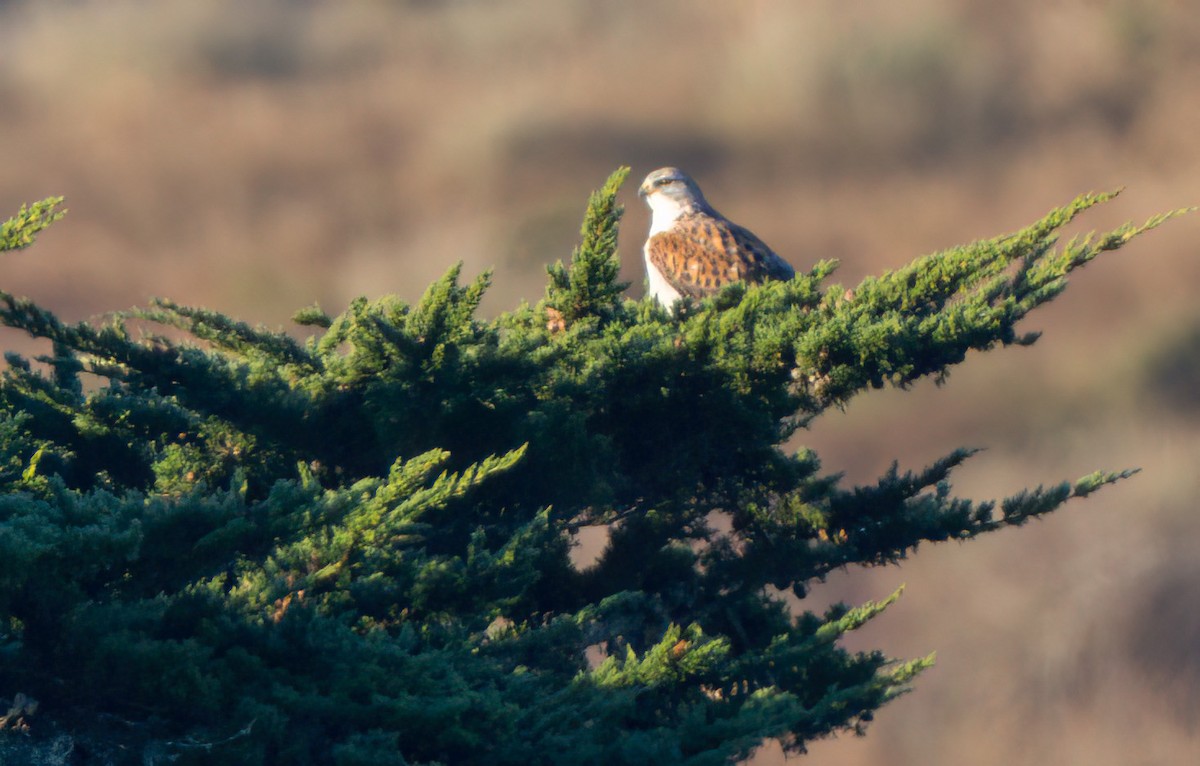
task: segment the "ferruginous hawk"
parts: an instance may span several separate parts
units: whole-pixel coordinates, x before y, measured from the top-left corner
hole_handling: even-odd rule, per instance
[[[651,226],[644,250],[650,292],[663,306],[670,308],[682,297],[700,298],[714,294],[726,285],[739,281],[757,283],[770,279],[791,279],[795,270],[750,231],[728,220],[709,205],[695,181],[679,169],[667,166],[649,174],[637,191],[652,210]]]

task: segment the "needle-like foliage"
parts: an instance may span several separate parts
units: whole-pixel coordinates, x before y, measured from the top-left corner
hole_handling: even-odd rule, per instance
[[[871,486],[842,487],[807,449],[790,454],[781,446],[811,419],[868,388],[943,376],[970,351],[1034,340],[1015,329],[1025,314],[1062,292],[1068,272],[1176,214],[1057,247],[1054,234],[1073,217],[1113,195],[1086,195],[1018,233],[934,254],[848,290],[823,286],[835,264],[821,262],[787,282],[731,289],[674,313],[622,297],[616,250],[622,168],[591,198],[572,262],[553,266],[545,300],[488,321],[476,314],[489,277],[463,285],[456,265],[413,306],[392,297],[357,300],[335,318],[311,307],[296,319],[320,330],[309,342],[164,300],[101,325],[65,323],[37,304],[0,291],[0,322],[48,341],[48,353],[32,362],[11,354],[0,387],[0,688],[13,701],[6,726],[30,729],[33,739],[0,738],[4,759],[74,752],[90,763],[359,764],[720,764],[735,761],[772,736],[797,752],[814,738],[860,729],[931,662],[845,651],[837,641],[895,600],[794,615],[780,590],[802,596],[835,568],[898,562],[925,541],[961,540],[1023,522],[1129,474],[1110,472],[981,504],[951,496],[947,477],[972,451],[959,449],[919,472],[890,471]],[[0,250],[24,248],[56,217],[57,199],[26,207],[0,229]],[[580,571],[569,556],[577,531],[605,524],[609,541],[596,563]],[[157,324],[188,341],[144,332]]]

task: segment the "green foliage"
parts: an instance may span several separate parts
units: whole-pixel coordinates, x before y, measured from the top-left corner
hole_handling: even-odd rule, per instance
[[[52,197],[30,205],[23,205],[15,216],[0,224],[0,252],[22,249],[32,244],[39,233],[64,216],[67,211],[58,209],[63,201],[63,197]]]
[[[931,662],[844,651],[837,642],[895,600],[793,616],[778,591],[802,595],[837,567],[896,563],[925,541],[961,540],[1025,521],[1128,475],[1110,472],[984,504],[952,497],[947,478],[973,451],[960,449],[917,473],[891,470],[872,486],[842,488],[808,449],[787,455],[780,446],[810,419],[868,388],[942,376],[970,350],[1034,340],[1016,333],[1016,322],[1063,290],[1067,273],[1170,217],[1055,248],[1056,230],[1109,195],[1086,195],[1021,232],[928,256],[854,288],[822,287],[835,265],[822,262],[788,282],[735,287],[674,317],[652,302],[624,300],[616,275],[617,189],[628,172],[623,167],[590,199],[581,242],[569,266],[553,266],[545,300],[487,322],[476,315],[488,276],[462,286],[456,265],[412,306],[392,297],[357,300],[335,318],[313,306],[296,320],[324,331],[306,343],[205,310],[159,301],[102,327],[65,323],[31,302],[0,291],[0,322],[49,341],[53,352],[32,362],[12,355],[0,385],[0,688],[41,702],[33,733],[84,739],[100,761],[260,764],[728,763],[773,736],[799,752],[814,738],[861,727]],[[24,246],[57,215],[50,199],[3,225],[6,248]],[[609,542],[596,564],[580,572],[569,560],[575,532],[586,525],[608,525]],[[130,332],[129,319],[184,331],[189,342]],[[118,735],[103,721],[124,721]]]
[[[623,167],[610,176],[603,187],[591,195],[581,230],[582,244],[573,252],[571,266],[566,268],[560,260],[548,268],[549,280],[546,305],[558,311],[570,323],[589,316],[607,320],[620,310],[623,292],[629,284],[617,282],[620,264],[615,257],[619,223],[623,210],[616,202],[617,191],[628,175],[630,168]]]

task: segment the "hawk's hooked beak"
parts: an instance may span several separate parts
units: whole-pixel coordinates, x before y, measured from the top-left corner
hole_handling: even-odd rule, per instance
[[[649,187],[645,184],[642,184],[639,188],[637,192],[638,196],[644,200],[648,195],[650,191]]]

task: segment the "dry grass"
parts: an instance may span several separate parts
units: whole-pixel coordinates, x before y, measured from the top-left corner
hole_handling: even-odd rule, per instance
[[[1200,19],[1185,3],[921,0],[902,4],[757,0],[722,4],[675,1],[410,0],[406,2],[62,2],[0,2],[0,212],[50,194],[66,194],[72,213],[33,250],[6,259],[2,284],[76,319],[165,295],[277,326],[314,299],[336,311],[357,294],[418,296],[430,279],[461,258],[470,272],[496,267],[491,313],[542,294],[544,264],[569,254],[587,193],[619,164],[633,164],[635,175],[667,163],[688,167],[723,211],[749,225],[795,264],[840,257],[847,283],[934,249],[1016,228],[1083,191],[1128,186],[1126,195],[1085,222],[1096,228],[1199,201]],[[1200,757],[1200,676],[1194,467],[1200,453],[1188,367],[1163,361],[1198,353],[1178,325],[1193,322],[1200,222],[1184,219],[1094,266],[1029,326],[1048,331],[1037,347],[973,357],[945,388],[871,394],[805,435],[832,469],[866,481],[899,455],[909,468],[962,444],[989,446],[959,477],[962,492],[987,497],[1108,467],[1144,466],[1144,474],[1046,522],[975,544],[926,549],[902,568],[846,573],[813,599],[877,597],[907,580],[907,597],[856,641],[905,657],[939,649],[939,664],[910,696],[883,711],[867,739],[818,743],[813,760],[834,764],[1186,763]],[[628,188],[629,213],[621,241],[627,276],[641,288],[639,245],[648,217]]]

